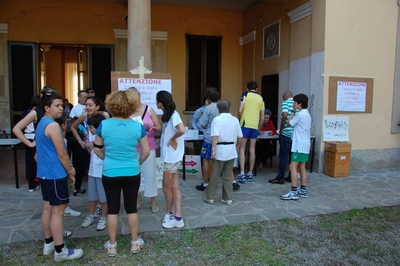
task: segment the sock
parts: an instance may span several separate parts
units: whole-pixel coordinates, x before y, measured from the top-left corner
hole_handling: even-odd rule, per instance
[[[102,209],[102,205],[100,204],[96,204],[96,208]]]
[[[181,221],[182,217],[179,217],[175,216],[176,221]]]
[[[94,219],[95,218],[94,215],[89,215],[90,218]]]
[[[203,187],[207,187],[208,185],[208,183],[203,183]]]
[[[234,181],[231,182],[233,183],[237,183],[235,179]]]
[[[306,190],[306,186],[302,186],[302,184],[300,189],[302,190]]]
[[[293,187],[292,185],[291,190],[292,191],[297,191],[297,187]]]
[[[247,175],[252,175],[252,172],[248,172]]]
[[[51,238],[45,238],[45,243],[47,244],[51,244],[49,243],[53,242],[53,237],[49,237]]]
[[[64,243],[60,245],[55,245],[55,249],[57,253],[61,253],[63,248],[65,245]]]
[[[240,175],[244,175],[244,171],[240,171]]]
[[[108,218],[104,217],[101,217],[100,220],[106,220]]]

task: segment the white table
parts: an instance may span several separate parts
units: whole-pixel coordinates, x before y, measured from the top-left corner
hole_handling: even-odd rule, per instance
[[[17,151],[16,147],[22,142],[17,138],[13,138],[9,139],[0,139],[0,146],[7,147],[11,147],[13,151],[14,159],[14,165],[15,179],[16,187],[18,190],[19,186],[18,170],[17,157]]]

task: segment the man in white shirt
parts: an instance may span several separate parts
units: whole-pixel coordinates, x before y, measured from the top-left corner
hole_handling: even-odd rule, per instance
[[[82,114],[84,111],[86,107],[86,100],[88,96],[88,93],[84,90],[82,90],[78,92],[78,104],[73,107],[70,113],[70,117],[73,118],[79,118]]]
[[[238,119],[230,114],[230,102],[226,99],[222,99],[217,102],[217,107],[220,114],[214,118],[211,125],[212,147],[212,174],[209,181],[209,185],[205,189],[203,198],[206,203],[213,204],[214,202],[214,197],[218,182],[218,178],[222,175],[223,182],[222,187],[222,195],[221,202],[229,206],[232,204],[233,189],[231,183],[234,160],[238,157],[239,144],[241,139],[243,136],[241,128]]]

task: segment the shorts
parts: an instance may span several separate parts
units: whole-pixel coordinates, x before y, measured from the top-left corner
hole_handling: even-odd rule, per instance
[[[294,162],[307,162],[309,158],[309,154],[294,152],[293,152],[291,156],[291,161]]]
[[[212,144],[204,141],[201,149],[200,156],[201,158],[205,158],[210,160],[212,156]]]
[[[243,138],[248,139],[257,139],[258,137],[258,130],[250,128],[242,127],[241,126],[243,137]]]
[[[107,202],[106,196],[104,188],[102,181],[102,178],[98,177],[94,177],[89,175],[88,178],[88,197],[89,201],[95,201],[99,200],[102,204],[103,203]]]
[[[69,182],[67,177],[64,178],[55,180],[44,179],[40,179],[40,184],[42,193],[42,197],[44,201],[48,201],[51,206],[53,206],[65,204],[69,203],[69,197],[70,191],[69,186]]]
[[[178,171],[178,167],[180,166],[181,162],[179,161],[175,163],[164,163],[164,171],[170,171],[172,173],[177,173]]]

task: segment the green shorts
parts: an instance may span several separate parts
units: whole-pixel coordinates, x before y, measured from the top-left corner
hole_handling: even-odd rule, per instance
[[[309,154],[300,153],[296,152],[293,152],[291,156],[291,161],[294,162],[307,162],[309,158]]]

